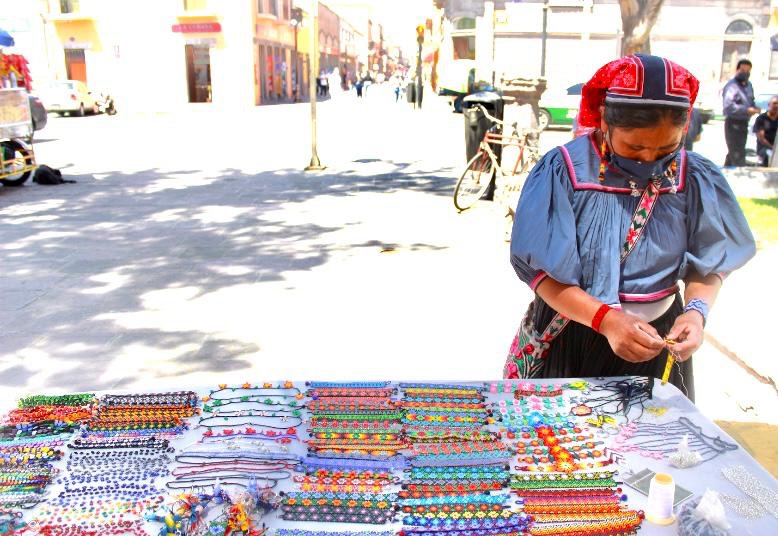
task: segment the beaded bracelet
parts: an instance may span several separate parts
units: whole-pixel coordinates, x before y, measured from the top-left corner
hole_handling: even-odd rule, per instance
[[[308,455],[302,459],[302,464],[307,471],[320,469],[335,470],[387,470],[404,469],[407,465],[407,461],[402,457],[389,458],[377,460],[371,460],[326,458],[314,455]]]
[[[119,394],[102,396],[99,400],[100,406],[110,406],[119,405],[123,406],[136,405],[186,405],[196,407],[200,404],[197,394],[192,391],[180,391],[178,392],[152,393],[119,395]]]
[[[479,479],[497,479],[508,478],[510,474],[507,466],[503,467],[469,467],[465,468],[443,467],[416,467],[410,470],[410,480],[429,479],[449,479],[453,480],[460,479],[466,479],[470,480]]]
[[[512,490],[555,488],[574,488],[615,487],[616,484],[613,478],[614,473],[606,471],[597,473],[553,474],[513,475],[510,484]]]
[[[540,397],[555,397],[561,395],[563,392],[563,386],[560,384],[535,384],[528,382],[523,382],[518,384],[514,394],[515,397],[531,396],[534,395]]]
[[[314,477],[320,479],[328,478],[335,479],[343,478],[365,480],[384,480],[393,479],[392,473],[388,471],[350,470],[314,469],[307,473],[307,476],[300,476],[294,478],[307,479]]]
[[[343,523],[368,524],[385,524],[394,520],[395,512],[371,511],[360,513],[323,513],[315,511],[284,511],[279,517],[285,521]]]
[[[305,505],[306,502],[319,505],[328,504],[336,506],[349,506],[352,502],[354,507],[358,504],[362,507],[383,509],[392,508],[392,503],[398,499],[396,494],[349,493],[330,493],[308,492],[280,492],[282,506],[291,506],[299,504]]]
[[[328,531],[322,531],[306,529],[275,529],[274,534],[277,536],[395,536],[395,531],[364,531],[344,532],[340,531],[336,532]]]
[[[403,485],[403,490],[399,491],[401,497],[408,498],[418,498],[443,494],[453,495],[469,494],[503,490],[508,484],[508,478],[501,480],[483,479],[474,481],[466,480],[447,481],[443,480],[417,481]]]
[[[484,388],[480,386],[476,386],[457,384],[416,383],[401,382],[398,386],[406,392],[425,391],[467,392],[468,393],[480,393]]]
[[[18,408],[24,408],[38,406],[87,406],[93,404],[96,398],[94,393],[80,393],[76,394],[56,395],[49,396],[45,395],[35,395],[22,398],[18,402]]]
[[[402,499],[399,504],[402,506],[419,506],[442,505],[464,505],[471,504],[504,505],[509,496],[506,494],[471,494],[466,496],[455,495],[439,497],[423,498],[414,498]]]
[[[315,400],[324,397],[345,397],[376,398],[390,398],[396,391],[392,388],[387,387],[383,388],[346,388],[335,387],[331,388],[317,388],[308,391],[307,395]]]
[[[418,516],[411,515],[403,517],[403,524],[422,527],[433,527],[439,530],[451,530],[505,528],[515,528],[519,530],[526,530],[531,525],[531,518],[524,513],[507,510],[497,512],[491,511],[487,513],[479,512],[479,515],[467,512],[468,515],[442,516],[438,514],[428,517],[424,515]]]

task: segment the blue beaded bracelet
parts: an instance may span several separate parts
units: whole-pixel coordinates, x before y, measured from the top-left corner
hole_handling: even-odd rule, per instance
[[[708,305],[705,301],[701,299],[696,298],[689,301],[683,308],[683,312],[686,313],[693,310],[698,312],[702,315],[703,319],[703,326],[705,326],[707,319],[709,309]]]

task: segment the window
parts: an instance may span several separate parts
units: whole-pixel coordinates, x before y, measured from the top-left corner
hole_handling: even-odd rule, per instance
[[[475,60],[475,36],[453,36],[452,40],[454,51],[454,59],[466,59]]]
[[[287,20],[291,20],[291,4],[290,0],[284,0],[283,5],[283,10],[282,17]]]
[[[728,35],[735,34],[744,35],[753,35],[753,28],[751,24],[746,21],[742,20],[735,20],[728,25],[725,32]]]
[[[278,0],[269,0],[270,6],[270,11],[273,15],[278,16]]]
[[[64,14],[75,13],[79,12],[79,0],[60,0],[60,5],[61,13]]]
[[[184,11],[202,11],[206,9],[207,0],[184,0]]]
[[[458,19],[454,23],[454,30],[474,30],[476,27],[476,19],[467,17],[463,17]]]
[[[261,13],[265,13],[266,11],[264,6],[265,0],[257,0],[257,12],[261,14]]]

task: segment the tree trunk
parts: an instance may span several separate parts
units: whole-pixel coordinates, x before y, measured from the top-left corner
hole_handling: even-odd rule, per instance
[[[622,20],[623,36],[621,48],[622,56],[638,53],[650,54],[650,33],[657,19],[664,0],[619,0]]]

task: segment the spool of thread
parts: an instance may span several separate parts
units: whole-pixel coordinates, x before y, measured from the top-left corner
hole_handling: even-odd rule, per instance
[[[645,513],[646,520],[653,524],[662,525],[667,525],[672,524],[675,520],[673,509],[675,488],[675,484],[671,475],[664,473],[656,473],[650,483],[648,498]]]

